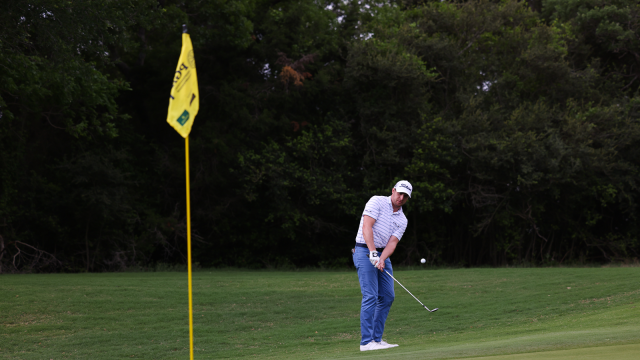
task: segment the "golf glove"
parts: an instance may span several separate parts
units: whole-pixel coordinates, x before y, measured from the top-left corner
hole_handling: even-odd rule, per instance
[[[374,267],[375,266],[378,264],[379,260],[378,252],[376,251],[370,251],[369,257],[370,261]]]

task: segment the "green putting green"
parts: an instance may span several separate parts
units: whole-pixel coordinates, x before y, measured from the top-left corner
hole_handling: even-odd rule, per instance
[[[530,353],[511,355],[507,355],[473,358],[477,360],[543,360],[591,360],[611,359],[620,360],[638,360],[640,357],[640,344],[630,344],[626,345],[621,345],[605,346],[554,351]]]
[[[402,346],[390,349],[364,353],[366,358],[438,359],[527,360],[558,359],[606,359],[635,360],[640,359],[640,343],[617,345],[595,346],[589,344],[599,344],[626,339],[638,338],[636,334],[640,331],[640,325],[631,327],[607,328],[595,330],[539,334],[526,336],[509,337],[497,340],[487,340],[462,343],[431,344],[418,351],[421,346]],[[583,347],[563,350],[552,350],[557,348],[570,346],[570,345]],[[361,353],[353,356],[339,357],[343,359],[349,359],[362,358]],[[514,353],[506,355],[485,356],[481,355],[490,353]]]

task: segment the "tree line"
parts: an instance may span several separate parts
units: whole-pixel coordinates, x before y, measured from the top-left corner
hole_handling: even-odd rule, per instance
[[[180,49],[182,24],[187,24],[194,46],[202,106],[190,135],[193,260],[206,267],[236,266],[252,268],[347,267],[364,204],[373,195],[389,195],[394,182],[406,178],[415,188],[404,210],[410,223],[392,259],[397,264],[412,265],[425,257],[430,265],[476,266],[539,265],[636,260],[640,251],[637,207],[640,131],[640,5],[630,0],[463,1],[187,0],[93,1],[19,0],[2,4],[0,11],[0,272],[41,271],[119,271],[129,267],[186,262],[185,158],[183,140],[166,122],[169,91]]]

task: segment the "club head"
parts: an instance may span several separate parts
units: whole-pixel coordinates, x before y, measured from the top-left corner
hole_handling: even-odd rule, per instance
[[[430,312],[434,312],[438,310],[438,308],[433,309],[431,310],[427,308],[427,307],[423,305],[426,310]]]

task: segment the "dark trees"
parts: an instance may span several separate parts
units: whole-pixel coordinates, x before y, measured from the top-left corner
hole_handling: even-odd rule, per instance
[[[371,195],[388,193],[394,182],[405,177],[415,185],[415,195],[406,208],[410,224],[393,261],[409,264],[424,256],[432,263],[482,265],[618,260],[638,256],[637,212],[638,76],[638,5],[629,1],[590,2],[392,1],[382,6],[366,1],[219,1],[57,2],[44,0],[3,4],[0,41],[0,270],[101,271],[162,262],[177,263],[185,261],[184,160],[182,140],[165,122],[170,80],[180,49],[180,24],[187,23],[194,43],[202,102],[191,137],[192,219],[195,261],[211,266],[285,267],[294,266],[339,266],[347,263],[363,204]]]
[[[633,156],[639,133],[637,108],[639,98],[623,79],[633,77],[619,64],[602,65],[601,59],[591,56],[586,60],[581,52],[588,46],[568,23],[544,22],[520,2],[497,3],[480,1],[461,4],[435,3],[402,11],[389,7],[373,21],[371,40],[355,44],[352,52],[353,82],[365,91],[355,96],[380,106],[364,105],[364,111],[378,110],[375,114],[361,117],[361,122],[389,120],[380,125],[366,125],[367,131],[391,128],[398,141],[378,131],[363,134],[372,149],[381,149],[377,157],[394,156],[388,166],[397,166],[390,171],[418,181],[418,191],[423,196],[410,204],[411,212],[417,211],[413,239],[402,242],[407,251],[435,254],[447,262],[467,264],[561,261],[579,256],[607,259],[637,256],[637,229],[634,224],[637,163]],[[403,156],[396,153],[408,144],[410,148]],[[367,82],[381,76],[385,81]]]

